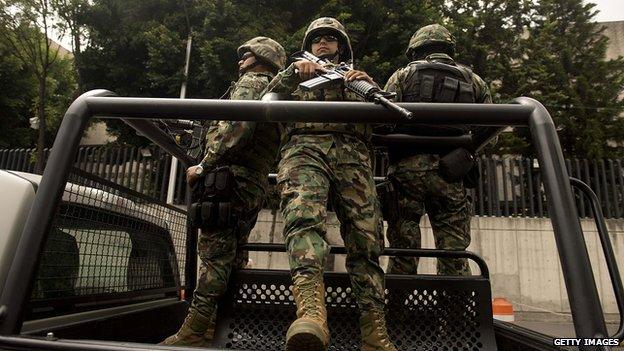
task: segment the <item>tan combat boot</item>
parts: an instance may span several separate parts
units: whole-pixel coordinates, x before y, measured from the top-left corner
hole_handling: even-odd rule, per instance
[[[309,277],[300,275],[294,279],[293,290],[294,297],[297,307],[297,318],[290,326],[287,332],[286,339],[286,351],[326,351],[329,344],[329,332],[327,324],[327,314],[325,304],[325,290],[322,275],[317,275]]]
[[[360,325],[362,337],[362,346],[361,351],[397,351],[394,345],[390,341],[386,327],[385,314],[382,308],[373,308],[369,310],[362,312],[360,319]]]
[[[186,317],[184,322],[177,333],[170,336],[160,343],[160,345],[194,346],[203,347],[209,347],[214,335],[215,319],[210,317],[205,316],[194,309],[191,309]]]

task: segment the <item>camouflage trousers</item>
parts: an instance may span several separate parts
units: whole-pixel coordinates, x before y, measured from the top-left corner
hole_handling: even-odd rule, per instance
[[[250,233],[256,222],[257,216],[264,203],[267,185],[267,173],[254,171],[238,166],[230,166],[234,176],[233,195],[231,199],[231,204],[236,224],[228,228],[201,228],[197,248],[200,264],[198,280],[191,307],[207,317],[216,316],[216,305],[218,300],[226,291],[229,277],[232,269],[241,269],[247,265],[248,253],[237,250],[238,246],[247,242]]]
[[[470,243],[471,202],[462,182],[454,183],[448,183],[439,176],[437,167],[425,166],[421,164],[427,158],[418,155],[403,159],[396,164],[390,166],[388,177],[392,180],[395,190],[391,198],[392,204],[383,204],[390,209],[390,218],[386,218],[388,224],[387,235],[391,247],[402,248],[421,248],[421,234],[419,224],[422,216],[427,212],[432,227],[436,249],[465,250]],[[467,259],[437,259],[437,274],[446,275],[471,275]],[[394,257],[390,259],[388,272],[395,274],[417,274],[418,258]]]
[[[284,237],[288,252],[291,272],[292,276],[322,274],[330,245],[325,241],[326,229],[326,206],[330,200],[341,224],[341,234],[347,250],[346,264],[354,294],[361,309],[384,304],[384,275],[378,260],[381,250],[380,233],[380,210],[373,179],[369,149],[364,142],[353,136],[342,134],[294,135],[282,149],[278,177],[278,185],[281,195],[281,209],[284,220]]]

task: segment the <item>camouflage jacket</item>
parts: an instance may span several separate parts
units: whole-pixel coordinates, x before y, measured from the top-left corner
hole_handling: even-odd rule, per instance
[[[291,100],[308,101],[363,101],[361,98],[352,92],[346,91],[342,84],[336,86],[329,89],[321,89],[313,91],[304,92],[299,89],[298,85],[301,81],[300,77],[295,71],[295,66],[292,64],[284,70],[278,73],[276,77],[270,82],[267,91],[285,95]],[[327,134],[338,133],[349,134],[354,135],[368,141],[372,134],[372,129],[370,125],[363,123],[322,123],[297,122],[284,124],[285,137],[287,138],[292,135],[313,133],[314,134],[321,134],[326,131]]]
[[[436,53],[428,56],[425,60],[415,61],[411,62],[405,67],[398,69],[389,79],[386,84],[384,89],[389,92],[395,92],[396,96],[395,101],[400,103],[403,99],[403,94],[405,90],[406,83],[408,79],[413,79],[413,72],[415,67],[421,63],[432,62],[439,62],[451,65],[456,65],[469,74],[474,86],[476,103],[492,103],[492,99],[489,88],[483,79],[473,72],[468,67],[457,64],[449,55],[442,53]],[[409,158],[411,165],[414,169],[425,170],[437,169],[439,158],[438,154],[419,154]],[[391,161],[393,164],[406,155],[393,155],[392,150],[389,150]],[[395,154],[402,154],[399,149]]]
[[[279,144],[279,129],[277,123],[266,123],[246,121],[214,121],[209,125],[206,137],[206,143],[205,156],[200,164],[206,169],[211,169],[217,166],[225,164],[243,166],[267,174],[275,161]],[[247,72],[233,85],[229,98],[235,100],[258,100],[262,96],[262,92],[273,77],[273,73],[263,72]]]

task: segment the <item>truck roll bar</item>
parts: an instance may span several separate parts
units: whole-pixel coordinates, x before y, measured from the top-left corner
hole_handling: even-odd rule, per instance
[[[55,213],[61,199],[68,173],[76,154],[78,143],[89,119],[93,117],[147,120],[152,119],[245,120],[272,122],[294,122],[298,121],[319,122],[407,123],[501,127],[508,126],[529,126],[538,157],[548,201],[548,211],[551,217],[577,337],[584,338],[607,337],[607,330],[591,266],[555,126],[547,110],[536,100],[524,97],[515,99],[512,104],[470,104],[404,103],[398,104],[413,113],[414,118],[406,120],[378,105],[364,102],[320,102],[276,101],[272,100],[252,101],[113,97],[113,93],[106,90],[94,90],[81,95],[70,106],[61,124],[41,183],[11,264],[5,287],[0,296],[0,311],[5,311],[0,320],[0,335],[19,333],[24,307],[30,294],[38,261]],[[143,134],[159,145],[159,136],[143,128]]]

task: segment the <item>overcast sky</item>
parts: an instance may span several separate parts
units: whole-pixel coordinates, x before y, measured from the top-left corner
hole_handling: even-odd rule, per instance
[[[600,11],[595,18],[598,22],[615,21],[624,20],[624,0],[586,0],[586,2],[594,3],[597,5],[595,8]]]

